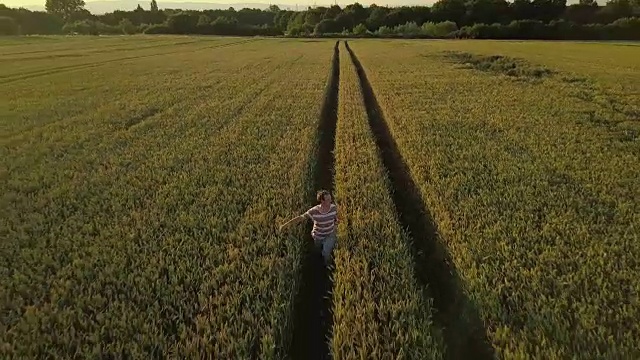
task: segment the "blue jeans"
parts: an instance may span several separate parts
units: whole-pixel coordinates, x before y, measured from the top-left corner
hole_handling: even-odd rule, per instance
[[[336,239],[336,233],[334,232],[329,235],[323,238],[314,238],[314,244],[317,250],[321,250],[322,255],[326,264],[331,260],[332,251],[335,245]]]

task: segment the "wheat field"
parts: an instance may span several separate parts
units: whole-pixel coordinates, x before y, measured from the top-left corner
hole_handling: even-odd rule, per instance
[[[640,276],[640,62],[640,47],[636,43],[305,39],[164,36],[0,37],[0,358],[248,358],[425,359],[634,358],[640,356]],[[280,233],[277,226],[311,207],[318,188],[332,189],[340,215],[334,265],[327,269],[315,262],[307,224]]]

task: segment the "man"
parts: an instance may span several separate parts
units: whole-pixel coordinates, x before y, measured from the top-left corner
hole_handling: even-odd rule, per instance
[[[319,204],[311,208],[303,214],[295,217],[279,227],[281,231],[291,224],[297,224],[307,219],[313,220],[313,228],[311,234],[314,240],[316,248],[320,248],[326,265],[330,264],[332,252],[335,245],[337,225],[339,222],[336,205],[332,203],[332,197],[329,191],[322,190],[317,192],[317,200]]]

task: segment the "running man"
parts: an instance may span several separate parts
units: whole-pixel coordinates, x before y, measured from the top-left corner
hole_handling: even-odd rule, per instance
[[[322,190],[317,192],[317,200],[319,204],[311,208],[303,214],[295,217],[279,227],[281,232],[291,224],[297,224],[307,219],[313,220],[313,228],[311,234],[313,238],[316,248],[321,250],[326,265],[329,264],[332,258],[332,251],[335,245],[337,225],[339,221],[336,205],[332,203],[332,196],[328,190]]]

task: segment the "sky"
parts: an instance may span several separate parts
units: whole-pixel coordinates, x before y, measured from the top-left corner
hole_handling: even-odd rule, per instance
[[[33,5],[43,5],[44,7],[45,0],[0,0],[0,2],[10,7],[15,7]],[[208,0],[207,0],[170,0],[170,2],[195,2],[216,3],[242,2],[240,1]],[[258,3],[264,1],[250,1]],[[91,0],[85,0],[85,2],[91,2]],[[163,0],[158,1],[159,3]]]
[[[373,3],[384,6],[421,5],[431,5],[437,0],[157,0],[161,9],[163,6],[163,1],[171,5],[179,3],[197,3],[220,4],[265,4],[265,7],[272,3],[283,6],[292,8],[299,4],[301,10],[307,6],[326,6],[337,2],[338,5],[343,6],[357,2],[365,6],[371,5]],[[126,0],[114,1],[112,6],[108,1],[86,0],[87,4],[87,9],[100,13],[104,11],[112,11],[116,9],[133,10],[138,2],[138,0]],[[0,4],[4,4],[10,7],[24,7],[36,10],[44,10],[44,5],[46,0],[0,0]],[[152,0],[139,0],[142,4],[143,8],[148,8],[148,3]],[[577,3],[579,0],[568,0],[567,4]],[[95,6],[88,5],[93,1],[97,1]],[[604,0],[599,0],[598,3],[602,4]]]
[[[175,3],[185,2],[194,3],[228,4],[239,3],[260,3],[269,4],[271,3],[293,5],[297,4],[322,5],[333,4],[335,0],[249,0],[168,0],[168,2]],[[380,5],[384,5],[388,4],[393,6],[406,4],[411,5],[419,3],[430,4],[436,0],[378,0],[377,2],[374,0],[337,0],[338,5],[350,4],[356,1],[364,5],[369,5],[372,3],[376,3]],[[0,0],[0,2],[10,7],[18,7],[22,6],[26,7],[36,5],[44,7],[45,0]],[[157,0],[161,8],[162,6],[162,0]],[[84,0],[88,3],[92,0]],[[132,0],[132,4],[138,1]]]

